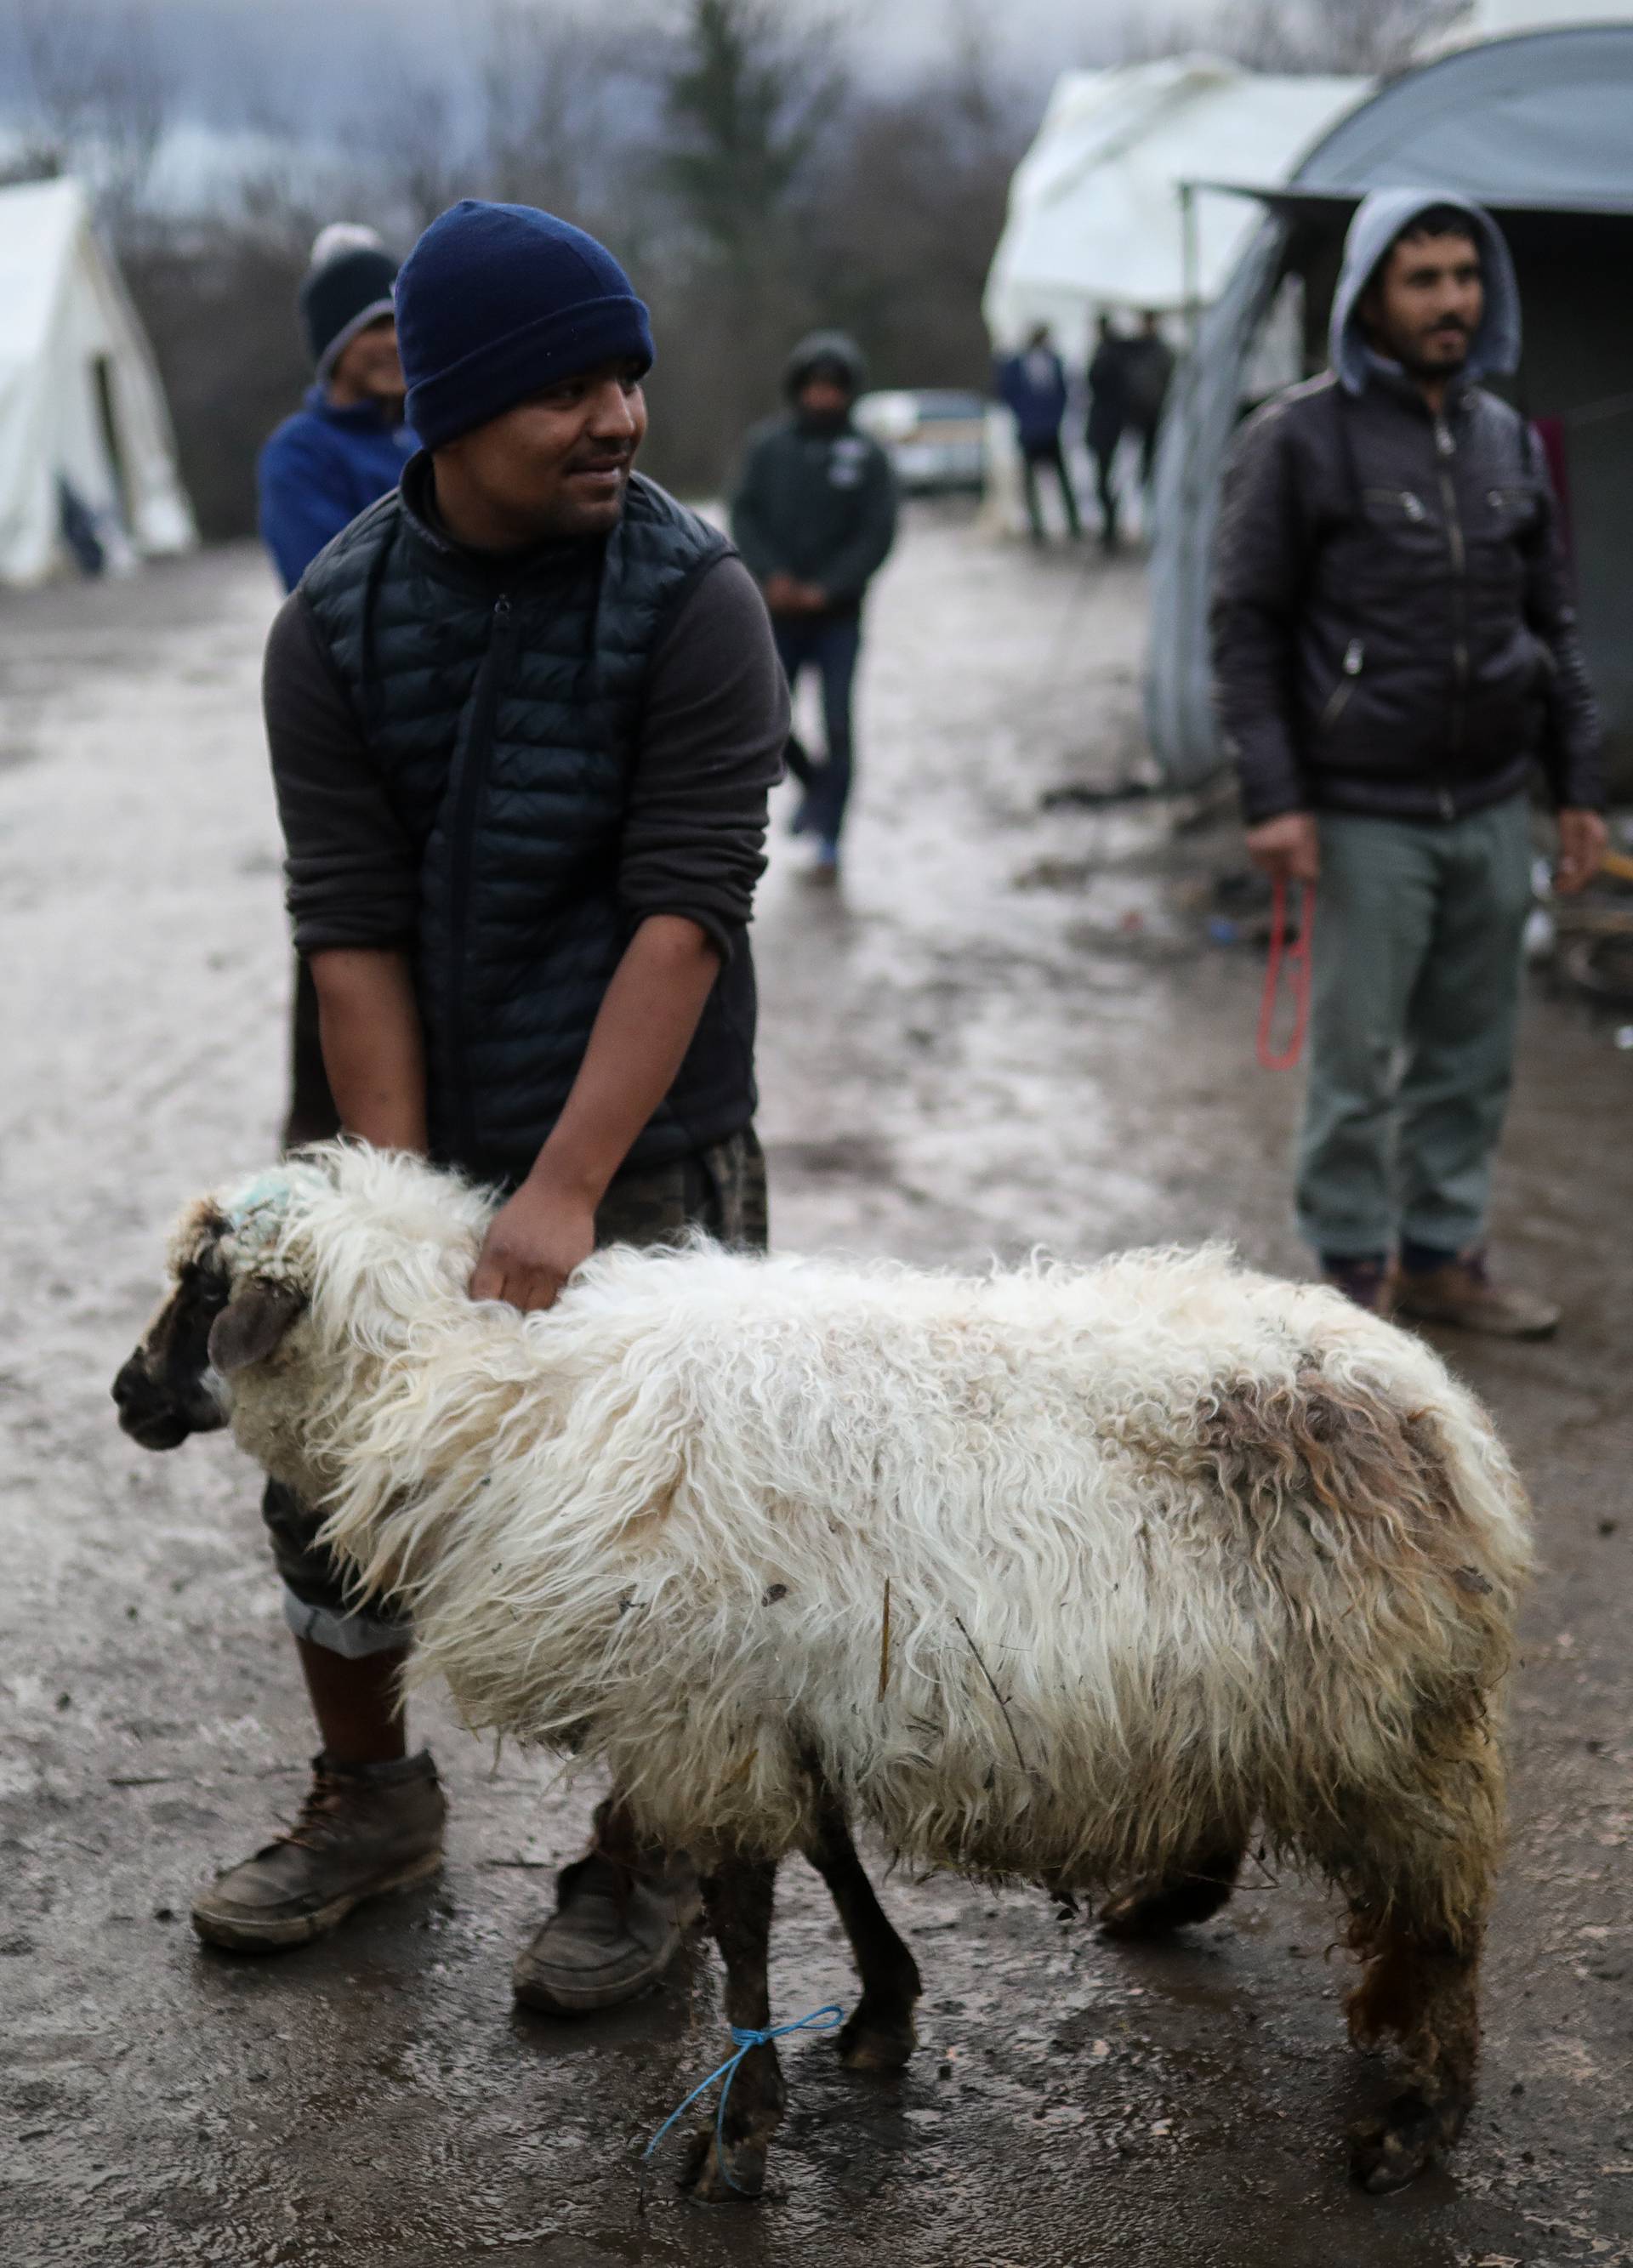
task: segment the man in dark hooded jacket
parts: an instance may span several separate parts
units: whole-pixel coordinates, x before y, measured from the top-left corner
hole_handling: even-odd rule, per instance
[[[1559,1319],[1551,1301],[1492,1282],[1483,1256],[1490,1172],[1511,1082],[1532,855],[1528,784],[1540,764],[1558,815],[1557,888],[1579,889],[1596,870],[1605,843],[1597,729],[1541,449],[1520,415],[1476,381],[1517,366],[1520,335],[1518,299],[1505,242],[1482,208],[1422,191],[1390,190],[1366,198],[1352,223],[1331,319],[1331,372],[1277,398],[1246,425],[1226,476],[1212,607],[1216,698],[1226,744],[1241,779],[1250,855],[1272,877],[1319,884],[1308,1099],[1297,1172],[1299,1223],[1329,1279],[1365,1306],[1510,1336],[1542,1336]]]
[[[817,838],[816,880],[837,877],[839,841],[853,776],[852,696],[861,645],[862,606],[868,585],[888,555],[896,534],[897,499],[893,472],[883,448],[856,428],[850,415],[865,374],[861,352],[846,335],[831,331],[811,334],[793,350],[784,376],[791,412],[761,426],[750,437],[732,508],[732,534],[743,557],[760,584],[772,615],[777,646],[792,688],[806,666],[816,670],[822,688],[826,762],[814,770],[796,826]]]

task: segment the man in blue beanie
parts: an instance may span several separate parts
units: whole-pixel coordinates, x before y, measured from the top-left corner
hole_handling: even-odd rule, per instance
[[[760,594],[726,539],[632,469],[647,422],[640,383],[654,357],[647,312],[609,252],[574,227],[528,207],[462,202],[425,232],[397,279],[396,314],[410,421],[424,445],[400,482],[318,557],[277,617],[267,650],[265,704],[296,942],[314,973],[325,1059],[344,1129],[377,1145],[423,1152],[509,1190],[473,1271],[471,1296],[543,1309],[598,1243],[670,1241],[693,1224],[741,1246],[765,1242],[765,1168],[753,1131],[755,984],[746,930],[788,722],[787,694]],[[323,1748],[299,1824],[200,1895],[194,1924],[208,1941],[248,1951],[304,1942],[336,1926],[359,1901],[432,1873],[441,1859],[444,1803],[429,1753],[409,1754],[395,1693],[410,1629],[389,1614],[356,1609],[305,1506],[273,1487],[265,1512]],[[698,1901],[689,1860],[642,1845],[616,1792],[600,1808],[592,1850],[561,1875],[558,1908],[516,1964],[517,1996],[557,2014],[610,2007],[662,1974]]]

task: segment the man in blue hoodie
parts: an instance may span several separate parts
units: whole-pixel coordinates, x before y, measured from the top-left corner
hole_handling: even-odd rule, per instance
[[[397,267],[372,230],[343,222],[321,232],[299,295],[300,319],[315,372],[302,408],[277,428],[262,452],[257,468],[261,532],[286,589],[292,589],[319,551],[368,505],[394,488],[417,443],[403,419],[404,382],[397,351],[393,299]]]
[[[281,423],[264,446],[257,467],[261,533],[286,590],[292,590],[317,555],[362,512],[394,488],[417,444],[403,416],[404,381],[397,350],[393,294],[398,268],[371,229],[337,222],[319,233],[299,293],[299,315],[315,372],[302,409]],[[339,1125],[322,1064],[315,993],[304,962],[297,964],[291,1046],[292,1092],[284,1137],[288,1146],[332,1136]]]
[[[1023,350],[1000,364],[997,391],[1014,419],[1022,462],[1024,495],[1033,542],[1040,545],[1046,540],[1038,488],[1039,471],[1049,471],[1058,483],[1070,537],[1075,540],[1081,534],[1080,515],[1072,475],[1062,448],[1061,430],[1069,395],[1064,366],[1053,345],[1048,324],[1039,324],[1031,331]]]
[[[1546,1336],[1559,1320],[1552,1301],[1492,1280],[1483,1251],[1491,1167],[1511,1085],[1532,858],[1530,784],[1540,770],[1557,816],[1557,889],[1579,890],[1594,873],[1605,846],[1598,731],[1542,451],[1524,418],[1478,380],[1517,368],[1521,337],[1518,293],[1506,243],[1488,213],[1464,200],[1403,188],[1369,195],[1352,222],[1331,319],[1330,372],[1279,396],[1245,426],[1225,479],[1213,604],[1216,694],[1224,739],[1241,780],[1250,855],[1272,877],[1320,886],[1315,928],[1310,1079],[1298,1167],[1299,1224],[1329,1280],[1366,1307],[1518,1338]]]

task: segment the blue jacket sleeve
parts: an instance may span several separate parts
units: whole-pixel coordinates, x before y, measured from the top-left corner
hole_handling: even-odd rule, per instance
[[[344,460],[319,437],[295,422],[276,432],[263,447],[258,467],[260,530],[286,588],[292,591],[314,557],[355,516],[357,506]]]

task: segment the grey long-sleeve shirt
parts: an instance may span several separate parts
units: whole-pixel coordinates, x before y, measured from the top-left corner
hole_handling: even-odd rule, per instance
[[[632,923],[661,912],[695,920],[725,955],[750,914],[753,889],[763,869],[767,791],[780,777],[788,725],[788,699],[763,600],[742,561],[727,556],[709,570],[685,599],[653,659],[630,784],[617,887]],[[411,942],[418,913],[418,863],[299,589],[276,617],[266,652],[263,696],[274,780],[286,844],[286,895],[297,948],[305,954],[328,947],[403,947]]]

